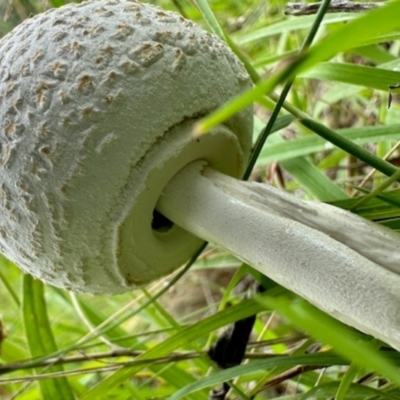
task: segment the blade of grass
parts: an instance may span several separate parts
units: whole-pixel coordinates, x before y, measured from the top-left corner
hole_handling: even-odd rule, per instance
[[[390,198],[386,195],[390,192],[388,192],[384,194],[377,194],[370,199],[375,198],[380,200],[385,203],[394,207],[400,210],[400,198]],[[353,188],[362,193],[366,195],[368,195],[372,192],[366,189],[358,187],[353,186]],[[362,203],[355,208],[354,205],[350,206],[348,209],[353,209],[355,213],[356,212],[358,208],[362,206]],[[354,204],[359,201],[360,198],[355,198],[354,200]]]
[[[164,380],[168,382],[170,386],[177,388],[181,387],[183,383],[188,384],[192,382],[195,378],[190,374],[183,370],[176,364],[171,364],[167,367],[154,365],[148,367],[153,374],[152,379],[155,379],[156,376],[160,376]],[[99,311],[90,306],[90,305],[79,296],[74,296],[86,318],[88,318],[90,323],[96,326],[102,324],[105,319]],[[126,336],[127,334],[120,326],[116,326],[112,330],[108,330],[105,334],[106,339],[117,345],[116,340],[122,336]],[[153,300],[152,305],[157,308],[157,311],[163,315],[173,328],[179,328],[175,320],[166,313],[158,303],[159,302]],[[131,337],[123,344],[127,347],[146,350],[147,348],[146,343],[140,343],[135,337]],[[201,400],[201,396],[197,395],[192,398],[192,400]],[[147,291],[143,289],[149,299],[151,299],[151,295]],[[201,369],[201,365],[194,360],[197,368]],[[147,307],[148,314],[152,314],[152,310]],[[158,317],[153,316],[153,320]],[[187,344],[187,348],[191,345]]]
[[[360,400],[370,399],[373,398],[377,400],[397,400],[398,396],[386,393],[382,390],[375,389],[370,387],[358,384],[350,384],[347,399]],[[321,384],[309,390],[306,394],[301,397],[302,400],[321,398],[327,399],[332,397],[334,395],[337,388],[338,384],[337,382],[331,382],[329,383]]]
[[[258,40],[262,40],[275,35],[279,35],[297,30],[304,30],[309,28],[315,18],[314,14],[308,16],[290,17],[282,21],[253,31],[243,35],[234,35],[233,38],[239,45],[247,44]],[[358,16],[357,14],[345,13],[340,13],[336,14],[327,14],[321,25],[326,25],[343,22],[344,23],[354,19]]]
[[[336,184],[312,164],[308,159],[301,157],[297,157],[287,160],[282,160],[280,164],[301,186],[316,198],[322,201],[328,201],[339,200],[347,197],[346,193],[339,188]],[[266,146],[265,151],[266,151],[271,147],[273,148],[276,144],[287,143],[280,135],[272,135],[269,139],[268,146]],[[255,123],[256,127],[264,125],[255,117]],[[261,165],[265,164],[260,160]],[[278,121],[282,119],[279,117]]]
[[[268,146],[263,149],[258,160],[261,164],[265,164],[273,162],[279,162],[301,156],[305,156],[322,151],[335,148],[331,143],[316,135],[303,135],[292,140],[280,141],[270,141]],[[337,131],[337,134],[360,145],[375,142],[390,140],[399,140],[400,136],[400,124],[395,125],[373,126],[341,129]]]
[[[390,178],[387,179],[380,185],[368,194],[359,200],[356,204],[351,207],[351,211],[355,210],[363,204],[378,196],[383,191],[395,182],[400,179],[400,170],[397,171],[397,172],[393,174]]]
[[[184,387],[168,398],[168,400],[178,400],[183,399],[189,394],[208,387],[220,384],[227,381],[252,373],[262,370],[263,371],[278,367],[284,367],[288,368],[297,366],[298,365],[314,365],[320,367],[335,365],[347,365],[349,362],[340,356],[331,353],[321,354],[310,354],[298,356],[276,356],[268,359],[255,361],[225,370],[219,371],[188,386]]]
[[[353,363],[354,364],[351,364],[346,372],[340,381],[339,386],[337,389],[334,400],[345,400],[345,398],[352,383],[360,369],[360,368]]]
[[[355,365],[371,370],[388,378],[396,384],[400,386],[400,378],[397,367],[393,362],[389,360],[368,343],[358,341],[355,334],[344,325],[332,317],[321,311],[304,300],[291,301],[286,297],[279,297],[265,296],[255,298],[268,310],[273,309],[286,319],[315,338],[324,342],[331,344],[337,353],[348,359],[353,361]]]
[[[254,387],[250,390],[249,395],[254,396],[261,392],[266,385],[272,380],[279,375],[284,373],[292,367],[284,366],[275,367],[270,370],[260,379],[258,381]],[[294,350],[290,349],[286,346],[282,353],[289,352],[289,357],[295,357],[304,356],[308,351],[310,347],[313,343],[313,339],[306,339],[301,345]],[[279,353],[276,354],[280,355]]]
[[[43,283],[33,278],[29,275],[23,275],[23,292],[22,303],[23,319],[26,337],[30,352],[33,358],[58,351],[51,329],[51,324],[48,318],[44,296]],[[72,400],[75,398],[66,378],[59,378],[50,380],[40,381],[41,392],[44,400]],[[63,372],[62,365],[56,365],[50,368],[50,372]]]
[[[176,349],[183,344],[197,339],[202,336],[205,337],[212,331],[220,328],[238,320],[256,314],[262,309],[261,305],[253,300],[246,300],[237,305],[232,306],[205,319],[191,326],[182,328],[175,334],[167,339],[162,343],[158,344],[135,360],[142,359],[165,356]],[[115,387],[142,369],[142,367],[127,367],[112,374],[106,378],[96,386],[82,395],[81,400],[96,400]]]
[[[271,132],[280,112],[293,83],[293,80],[289,80],[284,86],[267,124],[259,136],[251,154],[245,173],[244,172],[243,180],[248,180],[251,174],[264,145]],[[327,10],[331,0],[323,0],[314,19],[311,27],[301,48],[300,53],[307,49],[311,45]]]
[[[7,260],[2,256],[0,254],[0,280],[3,284],[7,290],[7,291],[10,295],[10,296],[14,301],[14,302],[17,306],[19,308],[21,303],[18,295],[15,291],[13,287],[9,282],[5,275],[3,274],[1,270],[7,268],[7,264],[11,262]]]
[[[350,140],[347,139],[334,131],[315,121],[309,118],[305,118],[300,121],[304,126],[315,132],[320,136],[350,154],[365,162],[379,171],[388,176],[391,176],[399,170],[395,166],[365,150]]]
[[[232,116],[244,108],[250,105],[266,94],[270,93],[278,84],[286,80],[290,80],[300,73],[308,69],[319,62],[327,60],[339,53],[358,47],[365,45],[370,39],[376,36],[391,32],[398,28],[398,9],[400,0],[395,0],[360,17],[351,21],[342,28],[333,33],[322,40],[301,56],[295,57],[287,61],[285,67],[268,79],[260,83],[255,87],[227,104],[197,124],[196,130],[199,134],[203,133]]]
[[[341,82],[380,90],[386,92],[388,91],[388,86],[400,82],[400,72],[374,67],[359,65],[328,62],[323,62],[300,74],[299,77]]]
[[[106,317],[101,311],[91,305],[90,302],[86,301],[84,296],[78,295],[74,295],[76,301],[80,309],[80,311],[92,326],[99,326],[105,321]],[[128,332],[121,328],[121,326],[116,326],[103,333],[106,340],[114,343],[114,339],[115,340],[128,335]],[[136,338],[130,338],[125,341],[123,345],[126,347],[134,347],[138,345]],[[121,342],[117,344],[121,346]]]
[[[1,343],[1,356],[2,364],[7,363],[11,363],[20,360],[26,359],[28,356],[27,352],[26,354],[26,349],[11,340],[6,340]]]
[[[36,358],[36,361],[45,361],[51,358],[56,358],[62,356],[68,352],[73,351],[104,334],[109,330],[120,325],[129,318],[137,314],[149,305],[156,299],[162,296],[166,292],[186,273],[198,256],[204,249],[208,243],[204,243],[202,247],[198,251],[180,272],[173,277],[160,291],[153,295],[153,297],[142,304],[125,315],[119,318],[114,320],[102,328],[90,333],[77,342],[63,348],[63,349],[45,354]]]
[[[400,217],[400,192],[398,189],[389,192],[385,192],[385,196],[381,195],[377,196],[366,204],[362,205],[357,209],[356,208],[355,213],[367,219],[381,221],[385,219]],[[331,202],[331,204],[343,209],[348,210],[360,199],[358,198],[350,198]],[[360,189],[360,191],[368,193],[365,189]]]
[[[339,383],[339,386],[335,395],[335,399],[333,400],[345,400],[346,395],[348,392],[357,374],[360,370],[358,366],[353,363],[352,363],[342,378]],[[375,339],[371,341],[371,345],[378,350],[381,346],[380,342]]]
[[[115,320],[96,332],[97,333],[84,341],[89,341],[115,327],[118,326],[128,319],[137,314],[158,299],[179,281],[187,272],[193,264],[194,264],[198,257],[204,250],[208,244],[205,242],[193,256],[188,262],[182,270],[171,279],[160,291],[155,294],[148,300],[143,303],[138,307],[129,312],[125,315]]]
[[[292,50],[284,52],[280,54],[272,54],[274,55],[269,54],[269,50],[265,55],[261,54],[255,57],[253,61],[252,62],[253,67],[256,68],[266,67],[268,65],[276,63],[281,60],[284,59],[294,56],[299,53],[299,49],[294,49],[296,50]]]
[[[311,162],[305,158],[293,158],[295,159],[285,160],[280,162],[281,166],[299,183],[300,187],[304,188],[316,198],[321,201],[328,201],[339,200],[347,197],[346,193],[336,185]]]
[[[320,61],[326,60],[331,58],[336,54],[356,48],[367,44],[369,40],[377,36],[392,32],[398,29],[399,24],[398,20],[399,0],[388,3],[384,6],[373,10],[351,21],[340,29],[328,36],[311,49],[308,55],[303,62],[299,65],[299,69],[306,69]]]
[[[52,7],[57,8],[62,6],[65,5],[65,1],[63,0],[49,0],[49,4],[50,3]]]
[[[225,41],[225,35],[219,23],[211,9],[209,5],[207,0],[196,0],[194,1],[201,13],[204,19],[210,27],[214,34],[218,36],[221,40]]]

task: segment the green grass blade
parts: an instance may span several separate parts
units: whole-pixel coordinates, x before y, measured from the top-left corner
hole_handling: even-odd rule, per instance
[[[267,164],[273,162],[280,162],[284,160],[295,158],[301,156],[306,156],[310,154],[336,148],[331,144],[320,136],[312,135],[304,135],[289,141],[274,141],[270,140],[261,153],[258,162],[262,164]],[[341,129],[337,131],[337,134],[344,138],[352,141],[359,145],[362,145],[373,142],[379,142],[389,140],[400,140],[400,124],[395,125],[373,126]]]
[[[345,400],[346,394],[348,393],[349,389],[359,370],[359,368],[354,364],[352,364],[348,369],[341,380],[336,390],[335,396],[335,400]]]
[[[2,282],[10,296],[18,307],[18,309],[21,303],[21,302],[18,295],[11,284],[9,282],[5,275],[3,274],[2,269],[6,269],[11,262],[9,261],[4,257],[0,254],[0,281]]]
[[[332,181],[312,164],[308,159],[300,157],[296,157],[291,159],[285,159],[279,160],[282,167],[306,190],[316,198],[322,201],[328,201],[339,200],[347,197],[346,193],[343,191]],[[279,135],[271,135],[267,145],[263,151],[262,154],[270,149],[280,145],[287,145],[289,142],[289,148],[291,142],[284,141],[284,139]],[[255,124],[261,128],[262,124],[258,119],[255,119]],[[260,165],[266,165],[261,156],[259,161]],[[285,148],[284,151],[290,151],[290,149]],[[282,119],[278,119],[279,122]]]
[[[400,0],[395,0],[364,15],[350,22],[342,28],[328,36],[302,55],[289,61],[286,67],[271,77],[267,80],[260,83],[254,88],[248,91],[241,96],[229,102],[224,106],[197,124],[196,131],[199,133],[203,133],[222,122],[246,107],[257,101],[265,95],[269,93],[281,82],[292,79],[300,73],[308,69],[319,62],[327,60],[339,53],[363,46],[372,38],[376,36],[386,34],[398,28],[398,11],[400,4]]]
[[[398,396],[389,394],[384,392],[385,391],[375,389],[370,387],[358,384],[351,384],[347,393],[346,399],[359,400],[364,400],[368,398],[373,398],[377,400],[398,400]],[[332,382],[328,383],[322,384],[313,388],[301,397],[301,400],[316,399],[316,398],[321,399],[328,399],[335,395],[338,386],[338,382]]]
[[[274,75],[268,80],[261,82],[252,89],[240,96],[226,103],[227,104],[195,125],[195,133],[201,134],[206,132],[213,127],[223,122],[243,109],[247,107],[261,99],[265,94],[269,93],[280,83],[291,77],[290,70],[284,70],[279,73]]]
[[[10,363],[14,362],[28,358],[28,355],[25,349],[18,345],[14,342],[10,340],[4,340],[1,344],[1,358],[2,362],[6,363]]]
[[[384,160],[365,150],[353,142],[321,124],[311,119],[304,119],[300,122],[308,128],[322,137],[348,153],[367,163],[369,165],[373,167],[377,170],[388,176],[390,176],[398,171],[396,167]]]
[[[176,364],[170,364],[168,367],[153,365],[148,368],[154,373],[152,374],[159,376],[163,379],[168,382],[171,387],[180,388],[185,381],[185,384],[193,383],[194,377],[185,371]],[[143,350],[147,348],[145,344],[140,342],[136,337],[129,336],[127,332],[120,326],[116,326],[104,333],[105,337],[116,345]],[[90,305],[90,303],[84,300],[83,296],[75,296],[76,300],[79,304],[79,306],[87,319],[94,326],[98,326],[102,324],[106,318],[101,312]],[[201,396],[193,396],[193,400],[201,400]],[[122,337],[127,337],[122,341],[118,340]],[[156,300],[152,305],[157,305]]]
[[[336,391],[334,400],[345,400],[346,394],[349,392],[354,379],[356,378],[357,374],[360,370],[353,362],[349,367],[343,376],[338,386]],[[375,339],[371,340],[371,345],[378,350],[381,346],[379,341]]]
[[[106,320],[106,316],[97,308],[92,306],[89,302],[85,300],[84,296],[76,295],[75,298],[81,312],[91,325],[94,327],[100,326]],[[126,337],[128,338],[122,343],[120,342],[115,343],[116,345],[128,347],[133,347],[137,345],[137,339],[127,336],[128,332],[123,329],[119,326],[115,326],[108,330],[103,334],[105,338],[111,342],[118,339],[122,337]]]
[[[304,158],[296,158],[289,160],[283,160],[280,164],[299,184],[304,189],[305,189],[317,199],[321,201],[328,201],[339,200],[347,197],[347,194],[333,182],[314,165],[308,160]]]
[[[330,62],[325,62],[317,65],[307,71],[300,74],[299,77],[333,81],[341,82],[375,89],[387,92],[388,90],[388,86],[400,82],[400,72],[396,71],[392,71],[385,69],[367,66],[352,64],[342,64]]]
[[[400,190],[396,190],[385,192],[385,196],[380,195],[375,198],[370,200],[367,204],[364,204],[355,210],[355,213],[371,220],[381,220],[393,218],[400,216]],[[358,202],[361,197],[345,199],[331,202],[331,204],[344,209],[349,210]]]
[[[280,22],[261,28],[240,36],[234,37],[236,42],[240,45],[242,45],[253,42],[253,41],[262,40],[275,35],[292,32],[292,31],[309,29],[316,16],[309,16],[291,17]],[[347,22],[357,17],[357,14],[345,13],[340,13],[336,14],[330,14],[326,15],[321,25],[326,25],[334,23]]]
[[[377,65],[381,64],[380,67],[383,67],[384,62],[385,63],[398,62],[396,56],[388,52],[380,46],[369,45],[355,49],[355,53],[372,62]],[[391,68],[386,68],[389,69]]]
[[[292,301],[285,297],[267,297],[266,296],[255,299],[267,309],[273,309],[286,319],[315,338],[324,342],[331,344],[337,353],[348,359],[353,361],[355,365],[374,371],[386,377],[396,384],[400,386],[400,376],[396,365],[390,360],[380,353],[372,346],[369,343],[358,341],[356,335],[346,326],[304,300]]]
[[[197,339],[200,337],[206,337],[211,332],[238,320],[258,313],[262,308],[260,304],[253,300],[248,300],[236,305],[232,306],[205,319],[191,326],[180,329],[177,333],[151,349],[137,359],[146,359],[165,356],[183,344]],[[127,367],[116,372],[106,378],[96,386],[85,393],[80,400],[96,400],[115,387],[119,385],[143,368],[144,367]]]
[[[252,150],[251,156],[242,180],[247,180],[250,176],[268,137],[272,133],[273,127],[281,111],[282,107],[286,100],[286,98],[291,89],[293,82],[289,80],[284,86],[281,92],[270,117],[265,127],[261,132]],[[301,48],[301,52],[305,50],[310,46],[316,35],[326,12],[330,4],[330,0],[323,0],[320,6],[310,29],[305,39]]]
[[[57,348],[51,329],[51,324],[48,318],[44,296],[44,288],[43,283],[33,278],[29,275],[23,275],[23,297],[22,306],[24,327],[28,346],[32,357],[39,357],[45,354],[56,352]],[[50,380],[40,380],[40,385],[42,396],[44,400],[73,400],[74,396],[66,378],[59,378]],[[63,368],[59,365],[55,365],[48,370],[51,372],[62,372]]]
[[[57,8],[62,6],[66,4],[64,0],[49,0],[49,4],[50,3],[52,7]]]
[[[214,34],[218,36],[221,40],[225,41],[225,35],[223,31],[209,5],[207,0],[195,0],[195,3],[199,9],[203,17],[207,23],[210,27]]]
[[[349,362],[340,356],[330,353],[326,354],[312,354],[297,356],[278,356],[268,359],[255,361],[215,373],[192,384],[181,389],[167,400],[178,400],[183,399],[189,394],[208,387],[214,386],[239,377],[262,370],[264,371],[270,369],[278,367],[283,367],[290,368],[299,365],[309,365],[328,366],[333,364],[338,365],[347,365]]]
[[[340,29],[328,36],[313,47],[302,61],[298,64],[298,71],[307,69],[318,62],[330,59],[337,54],[368,44],[368,41],[376,37],[387,33],[391,33],[399,27],[398,13],[400,4],[400,0],[396,0],[381,7],[377,8],[351,21]]]
[[[376,197],[380,196],[382,192],[394,183],[400,179],[400,170],[399,170],[389,178],[385,179],[381,184],[372,191],[359,200],[351,209],[351,211],[355,210],[363,204],[366,203]]]

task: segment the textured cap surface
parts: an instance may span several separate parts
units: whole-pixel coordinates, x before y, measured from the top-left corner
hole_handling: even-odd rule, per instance
[[[152,211],[164,185],[185,164],[200,158],[207,159],[213,167],[234,176],[240,176],[251,145],[252,111],[248,108],[211,133],[195,139],[190,134],[194,122],[249,87],[251,83],[241,63],[221,41],[180,16],[149,5],[133,2],[100,0],[54,9],[27,20],[0,41],[0,251],[25,271],[49,283],[72,290],[96,293],[117,293],[148,282],[175,269],[199,247],[200,241],[175,226],[165,232],[154,232],[151,228]]]

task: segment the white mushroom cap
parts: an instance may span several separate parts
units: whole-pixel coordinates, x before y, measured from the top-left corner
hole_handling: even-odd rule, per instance
[[[252,109],[247,109],[200,139],[191,136],[191,128],[195,120],[209,113],[250,86],[251,82],[241,63],[221,41],[180,16],[149,5],[126,1],[98,0],[52,10],[27,20],[0,41],[0,252],[33,276],[54,285],[79,292],[118,293],[146,283],[170,272],[187,260],[203,241],[176,226],[164,232],[152,229],[153,210],[164,186],[177,171],[193,160],[204,159],[215,169],[232,176],[240,177],[250,150],[252,129]]]

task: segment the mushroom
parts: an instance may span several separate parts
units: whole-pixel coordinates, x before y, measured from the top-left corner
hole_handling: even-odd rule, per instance
[[[195,136],[193,128],[197,121],[252,85],[242,64],[223,42],[180,16],[146,4],[117,0],[97,0],[51,10],[27,20],[1,40],[0,51],[0,251],[24,271],[50,284],[77,292],[102,293],[120,293],[145,284],[175,270],[197,251],[205,240],[215,243],[335,317],[400,349],[400,330],[397,316],[400,303],[398,235],[349,213],[321,203],[301,201],[267,185],[240,181],[251,148],[252,110],[246,109],[205,135]]]

